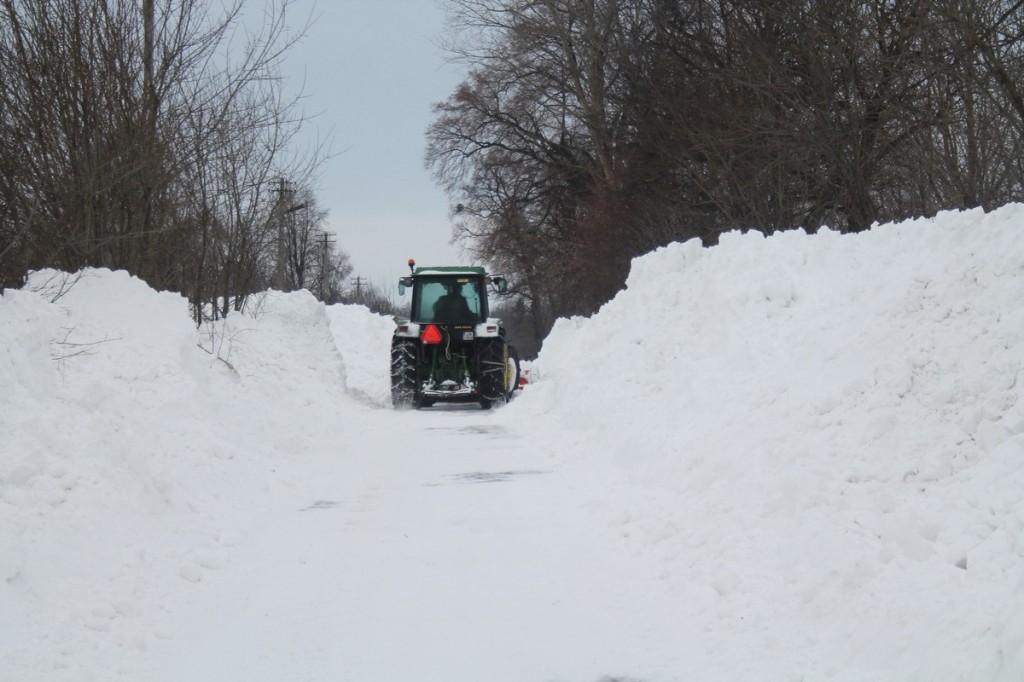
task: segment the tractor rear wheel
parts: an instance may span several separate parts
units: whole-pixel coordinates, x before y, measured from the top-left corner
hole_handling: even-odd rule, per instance
[[[506,380],[508,357],[508,349],[504,338],[500,337],[480,339],[478,343],[478,379],[479,401],[483,409],[488,409],[494,405],[505,403],[507,396]]]
[[[392,342],[391,357],[391,392],[393,406],[397,408],[407,408],[416,407],[418,400],[418,393],[416,365],[417,361],[417,342],[413,339],[395,337]]]

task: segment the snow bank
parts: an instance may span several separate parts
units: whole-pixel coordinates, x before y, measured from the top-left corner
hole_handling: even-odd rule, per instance
[[[672,245],[634,261],[627,288],[591,319],[561,320],[538,358],[542,377],[512,409],[519,419],[570,426],[610,459],[643,493],[604,521],[665,562],[667,575],[703,615],[731,620],[718,647],[741,658],[743,648],[774,648],[784,639],[805,639],[808,660],[791,668],[820,679],[840,670],[871,671],[855,679],[1022,679],[1024,672],[1024,399],[1024,206],[1011,205],[989,214],[971,210],[878,227],[859,235],[726,233],[717,247],[704,250],[696,241]],[[586,449],[564,457],[589,457]]]
[[[193,584],[223,566],[231,550],[278,488],[276,469],[307,451],[322,421],[355,420],[362,406],[345,395],[345,372],[323,306],[306,293],[267,294],[254,300],[252,314],[237,314],[197,332],[182,296],[154,291],[126,273],[92,269],[75,278],[52,272],[38,273],[25,291],[5,291],[0,301],[0,512],[0,613],[0,679],[9,680],[93,679],[91,674],[104,671],[104,679],[149,679],[136,662],[153,643],[174,636],[161,625],[161,617],[181,599],[181,584]]]
[[[373,313],[362,305],[333,305],[327,307],[327,315],[337,348],[344,360],[348,373],[348,387],[352,394],[378,407],[390,406],[390,359],[388,355],[395,325],[392,318]]]

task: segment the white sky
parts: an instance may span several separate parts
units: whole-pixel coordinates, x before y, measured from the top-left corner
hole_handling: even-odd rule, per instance
[[[318,194],[321,204],[330,211],[328,229],[336,233],[339,246],[350,255],[356,273],[376,284],[394,281],[404,273],[410,256],[422,265],[463,263],[458,247],[452,246],[447,197],[433,182],[423,164],[426,128],[432,120],[431,105],[444,99],[464,76],[457,66],[447,64],[439,43],[444,33],[444,13],[440,0],[295,0],[289,11],[289,24],[297,30],[311,14],[314,20],[304,41],[289,55],[285,67],[297,90],[305,79],[305,111],[315,117],[308,125],[310,138],[331,136],[335,156],[325,164]]]

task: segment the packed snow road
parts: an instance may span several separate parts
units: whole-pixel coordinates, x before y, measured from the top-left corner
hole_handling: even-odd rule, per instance
[[[525,428],[479,408],[441,407],[419,412],[365,409],[359,432],[338,433],[339,447],[304,452],[279,470],[258,520],[234,542],[222,567],[206,573],[174,611],[172,634],[164,644],[160,680],[197,680],[595,680],[606,675],[650,669],[667,645],[681,646],[677,632],[652,630],[652,612],[671,609],[641,563],[620,554],[593,526],[585,480],[555,463],[545,445]]]

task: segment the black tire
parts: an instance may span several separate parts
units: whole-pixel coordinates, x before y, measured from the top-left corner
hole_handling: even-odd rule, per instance
[[[394,337],[392,342],[391,357],[391,387],[392,403],[395,408],[409,408],[416,407],[419,401],[416,369],[417,351],[417,342],[413,339],[398,337]]]
[[[479,401],[482,409],[489,409],[496,404],[503,404],[507,398],[506,380],[507,354],[507,346],[504,338],[500,337],[482,339],[478,340],[478,381]]]

